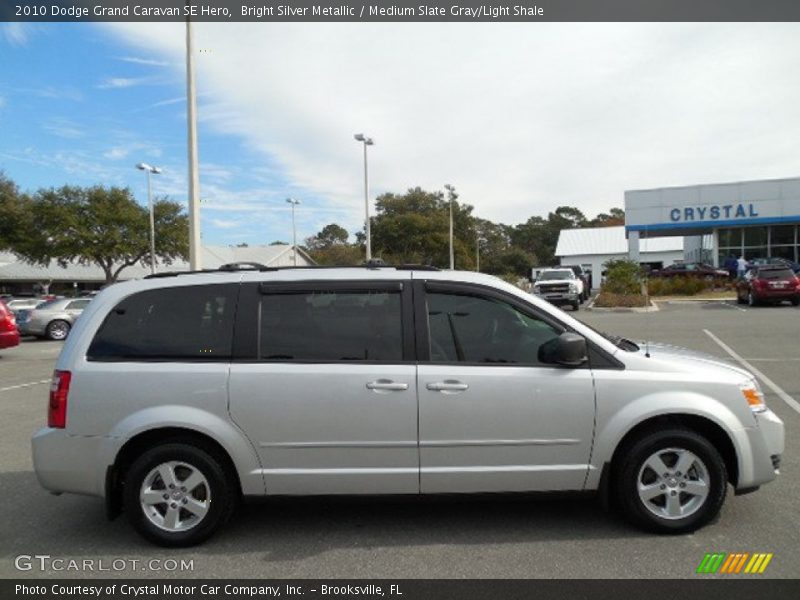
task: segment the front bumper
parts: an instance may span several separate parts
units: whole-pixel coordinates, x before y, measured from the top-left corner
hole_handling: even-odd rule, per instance
[[[784,451],[785,435],[783,422],[770,410],[755,414],[757,426],[744,429],[750,447],[748,452],[743,452],[739,458],[739,478],[736,486],[737,490],[756,487],[774,480],[779,474],[780,458]]]
[[[68,492],[101,497],[105,497],[105,477],[107,469],[113,462],[116,438],[97,436],[70,436],[65,430],[46,427],[39,430],[32,438],[32,454],[35,473],[41,486],[52,492]]]
[[[579,301],[579,294],[576,292],[558,292],[534,291],[534,295],[543,299],[544,299],[553,304],[572,304]]]

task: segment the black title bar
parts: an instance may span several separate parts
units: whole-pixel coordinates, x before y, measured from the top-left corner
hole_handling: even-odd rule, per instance
[[[475,0],[387,0],[357,1],[265,0],[3,0],[0,4],[0,21],[35,22],[126,21],[135,22],[182,21],[189,18],[193,21],[220,22],[527,22],[545,21],[576,22],[703,22],[800,21],[800,0],[519,0],[515,1]]]

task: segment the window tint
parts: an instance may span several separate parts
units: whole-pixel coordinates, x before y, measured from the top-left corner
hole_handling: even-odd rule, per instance
[[[787,269],[763,269],[758,271],[758,278],[763,279],[794,279],[794,274],[791,270]]]
[[[90,346],[88,356],[92,359],[118,360],[157,359],[165,360],[198,359],[212,360],[229,359],[231,354],[234,315],[238,284],[164,288],[142,292],[124,299],[109,313]]]
[[[319,292],[268,294],[262,296],[261,309],[260,358],[267,360],[354,361],[362,360],[399,362],[403,359],[401,301],[399,292],[374,291],[354,292]]]
[[[538,353],[541,345],[557,337],[561,332],[545,322],[524,314],[505,302],[488,298],[446,293],[427,293],[431,361],[486,363],[539,364]]]

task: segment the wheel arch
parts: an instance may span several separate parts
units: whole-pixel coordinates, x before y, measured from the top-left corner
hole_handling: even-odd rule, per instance
[[[106,510],[108,517],[113,519],[122,512],[122,495],[125,473],[137,457],[147,450],[166,443],[181,443],[198,448],[210,454],[220,462],[239,494],[244,492],[241,475],[229,450],[215,438],[204,432],[184,426],[169,425],[144,430],[134,435],[123,444],[117,453],[113,463],[108,468],[105,475],[105,489]]]

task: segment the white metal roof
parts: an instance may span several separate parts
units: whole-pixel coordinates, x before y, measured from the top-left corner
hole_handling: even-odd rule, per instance
[[[105,277],[101,268],[95,265],[83,265],[72,263],[63,268],[53,261],[47,266],[32,265],[19,259],[12,253],[0,251],[0,281],[54,281],[105,282]],[[203,254],[203,268],[217,268],[223,264],[235,262],[257,262],[267,266],[289,266],[293,264],[292,245],[276,245],[239,247],[219,246],[204,246],[202,250]],[[122,270],[120,280],[136,279],[144,277],[150,273],[149,267],[138,264]],[[160,263],[156,266],[158,271],[176,271],[189,269],[188,263],[180,260],[168,265]],[[314,264],[301,248],[298,252],[298,265]]]
[[[555,254],[558,257],[585,255],[611,255],[628,253],[628,244],[625,234],[625,226],[572,229],[565,229],[560,232]],[[683,237],[674,236],[656,237],[641,238],[639,243],[640,253],[679,251],[683,251],[684,245]]]

